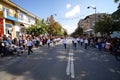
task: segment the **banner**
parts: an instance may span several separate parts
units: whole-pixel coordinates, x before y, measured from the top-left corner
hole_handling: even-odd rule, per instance
[[[0,36],[1,38],[4,34],[4,25],[3,18],[0,18]]]

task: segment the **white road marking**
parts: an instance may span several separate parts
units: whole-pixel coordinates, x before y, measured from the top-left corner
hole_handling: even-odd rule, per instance
[[[73,57],[72,55],[71,58],[71,77],[74,78],[75,78],[74,69]]]
[[[66,71],[67,75],[70,75],[70,57],[69,55],[67,67]]]
[[[74,65],[73,52],[73,51],[74,50],[70,49],[68,60],[66,71],[66,74],[71,76],[71,78],[75,78]]]

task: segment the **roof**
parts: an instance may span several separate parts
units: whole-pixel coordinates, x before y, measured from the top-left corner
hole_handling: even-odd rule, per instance
[[[15,7],[20,10],[24,12],[30,16],[34,17],[38,17],[36,16],[30,12],[21,7],[17,4],[16,4],[13,2],[9,0],[1,0],[3,1],[8,4],[9,4],[14,7]]]

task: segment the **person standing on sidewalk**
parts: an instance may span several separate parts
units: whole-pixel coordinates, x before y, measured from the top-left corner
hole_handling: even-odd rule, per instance
[[[101,46],[102,43],[101,38],[98,38],[98,42],[97,40],[98,44],[99,51],[101,51],[102,45]]]
[[[31,39],[32,38],[28,38],[27,43],[28,50],[28,54],[29,56],[31,51],[33,53],[32,49],[33,45],[33,43]]]
[[[51,42],[49,37],[47,40],[48,49],[50,46],[50,42]]]

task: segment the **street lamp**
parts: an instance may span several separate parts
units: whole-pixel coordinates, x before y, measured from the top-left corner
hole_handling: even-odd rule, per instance
[[[91,8],[95,10],[95,14],[93,15],[95,15],[94,22],[94,26],[96,22],[96,6],[89,6],[87,7],[88,9]],[[94,31],[93,32],[94,34]]]
[[[91,8],[95,10],[95,23],[96,21],[96,6],[89,6],[87,7],[88,9]]]

